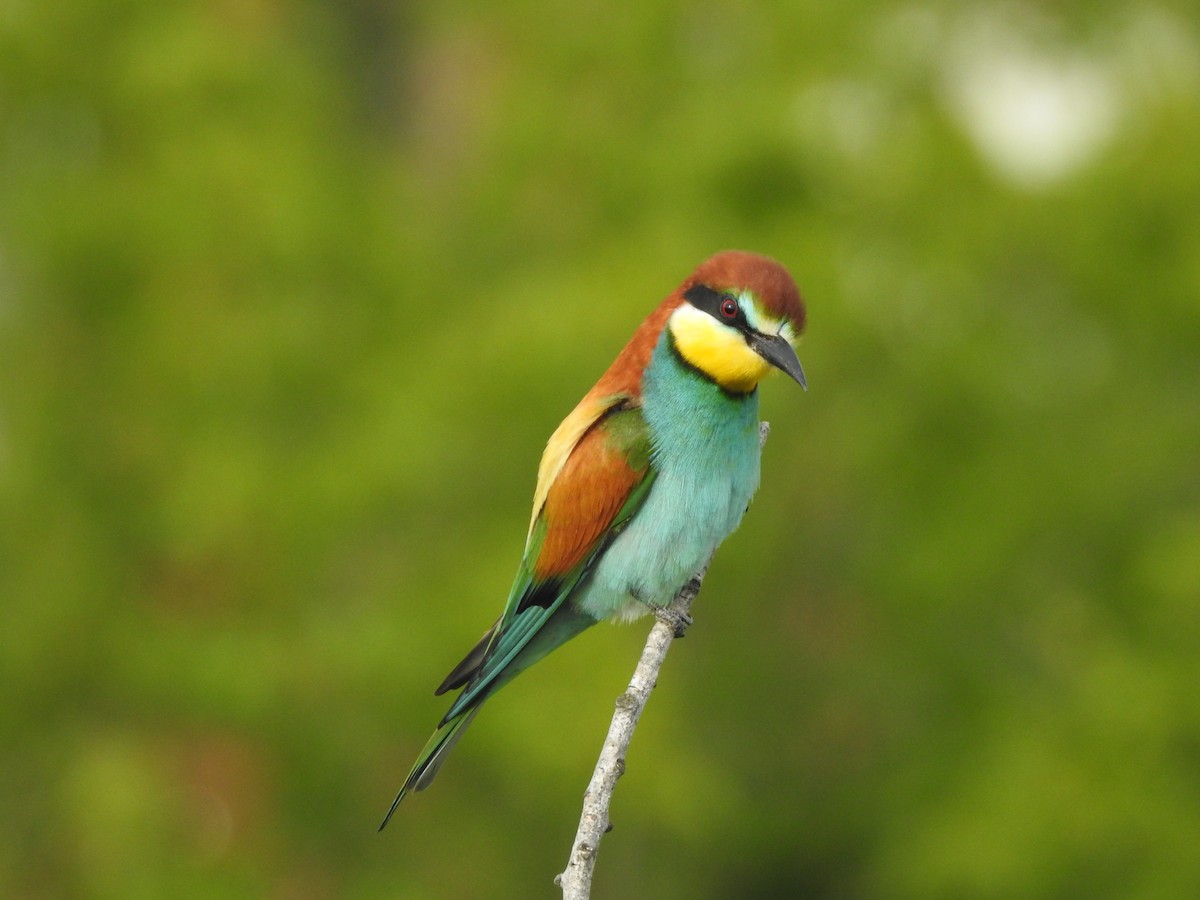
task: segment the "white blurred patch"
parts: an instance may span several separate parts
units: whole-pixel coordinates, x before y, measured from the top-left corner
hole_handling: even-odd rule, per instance
[[[1101,60],[1061,45],[1041,46],[1008,19],[993,12],[969,19],[952,33],[943,67],[943,84],[948,104],[983,157],[1003,179],[1020,186],[1034,189],[1066,177],[1096,156],[1113,136],[1124,110],[1115,72]]]

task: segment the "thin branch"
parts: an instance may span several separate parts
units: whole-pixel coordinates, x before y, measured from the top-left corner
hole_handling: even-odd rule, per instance
[[[587,900],[590,896],[592,878],[599,844],[603,834],[610,830],[609,809],[617,781],[625,770],[625,755],[642,712],[657,681],[658,675],[673,639],[682,636],[687,626],[691,624],[690,607],[701,587],[710,559],[698,573],[687,582],[668,606],[659,611],[627,690],[618,698],[608,733],[584,797],[581,818],[566,869],[553,880],[561,887],[564,900]],[[760,426],[760,446],[765,442],[771,426],[764,421]]]

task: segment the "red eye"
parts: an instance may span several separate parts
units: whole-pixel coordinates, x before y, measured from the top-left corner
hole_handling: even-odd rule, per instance
[[[727,297],[721,302],[720,311],[722,316],[728,319],[732,319],[736,317],[739,309],[737,302],[732,298]]]

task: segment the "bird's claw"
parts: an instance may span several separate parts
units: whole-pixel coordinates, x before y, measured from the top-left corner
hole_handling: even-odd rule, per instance
[[[671,627],[675,638],[684,638],[687,629],[694,623],[692,617],[686,612],[670,607],[662,607],[655,611],[655,618]]]

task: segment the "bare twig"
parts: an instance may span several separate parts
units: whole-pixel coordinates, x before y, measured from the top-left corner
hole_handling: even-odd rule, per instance
[[[691,605],[699,591],[708,566],[707,560],[701,571],[688,581],[668,606],[659,612],[627,690],[617,699],[615,711],[593,775],[585,792],[581,817],[566,869],[554,879],[562,889],[564,900],[587,900],[590,896],[595,860],[601,838],[610,828],[609,809],[616,782],[625,771],[625,755],[642,712],[657,681],[659,672],[673,639],[680,636],[691,621],[689,613]],[[760,445],[765,443],[770,426],[764,421],[760,426]]]

